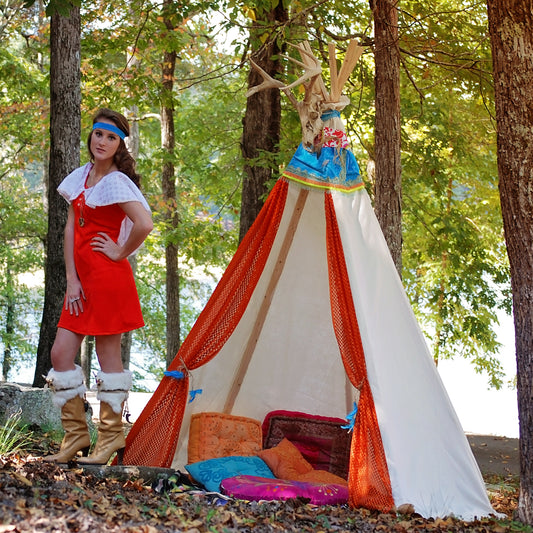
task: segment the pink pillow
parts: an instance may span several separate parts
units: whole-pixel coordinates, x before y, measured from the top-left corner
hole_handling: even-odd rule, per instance
[[[285,500],[293,498],[308,498],[313,505],[334,505],[348,503],[348,487],[341,485],[317,483],[298,481],[278,480],[248,475],[240,475],[225,479],[220,483],[221,491],[225,494],[235,498],[252,501],[265,500]]]

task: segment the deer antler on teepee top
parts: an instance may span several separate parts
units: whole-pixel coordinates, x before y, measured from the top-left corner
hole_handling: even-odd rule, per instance
[[[295,81],[287,85],[273,78],[253,61],[251,61],[252,67],[257,70],[263,79],[262,83],[248,90],[247,97],[259,91],[270,88],[276,88],[282,90],[288,97],[299,113],[302,129],[303,143],[306,148],[313,150],[315,139],[322,129],[323,124],[320,118],[323,112],[328,109],[343,109],[349,102],[349,98],[342,96],[342,89],[359,58],[363,50],[353,39],[349,45],[339,73],[337,73],[335,47],[332,42],[328,47],[331,78],[331,93],[328,92],[323,79],[320,61],[315,57],[308,42],[304,41],[298,45],[288,44],[299,51],[301,57],[301,61],[289,56],[281,56],[304,69],[304,73]],[[299,85],[303,85],[305,92],[304,100],[298,101],[291,89]]]
[[[304,74],[292,83],[288,85],[283,84],[280,80],[274,79],[252,60],[251,61],[252,67],[256,69],[262,77],[264,81],[260,85],[250,88],[247,92],[247,97],[252,95],[261,90],[271,88],[279,88],[285,92],[297,86],[302,84],[306,87],[306,82],[311,81],[310,86],[311,90],[317,77],[321,76],[322,71],[320,63],[311,52],[304,51],[298,46],[290,45],[300,50],[303,63],[289,56],[281,55],[290,61],[304,68]],[[309,55],[312,60],[309,60]]]

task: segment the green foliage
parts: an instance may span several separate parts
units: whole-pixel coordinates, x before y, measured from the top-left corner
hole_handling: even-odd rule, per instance
[[[27,449],[32,443],[32,432],[29,430],[27,425],[21,422],[21,413],[17,412],[9,417],[5,423],[0,428],[0,454],[5,456],[19,453]]]
[[[49,0],[46,4],[45,12],[47,16],[52,16],[57,14],[65,17],[69,16],[73,7],[81,7],[81,0]],[[23,4],[25,8],[29,8],[35,5],[36,0],[25,0]]]
[[[470,358],[478,371],[486,372],[492,385],[501,387],[502,371],[496,357],[499,347],[495,332],[499,311],[510,312],[509,268],[505,249],[499,204],[494,126],[491,119],[490,52],[485,36],[487,23],[484,7],[476,4],[455,9],[452,1],[432,4],[430,13],[422,13],[420,4],[404,4],[402,46],[409,47],[409,54],[405,57],[403,82],[407,89],[402,92],[402,163],[403,167],[404,281],[418,317],[430,339],[435,359],[459,356]]]
[[[43,243],[45,227],[45,219],[42,207],[41,194],[33,190],[25,178],[14,173],[7,172],[4,179],[0,180],[0,272],[0,346],[2,350],[0,357],[3,378],[7,379],[11,373],[23,364],[32,360],[38,340],[35,330],[35,316],[39,313],[42,302],[42,294],[40,273],[43,263]]]

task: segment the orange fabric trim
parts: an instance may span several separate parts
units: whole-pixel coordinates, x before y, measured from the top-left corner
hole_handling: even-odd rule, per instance
[[[234,256],[212,295],[168,369],[186,371],[198,368],[216,356],[238,324],[256,287],[270,253],[284,210],[289,184],[284,180],[278,180],[254,223],[239,246]],[[124,458],[124,464],[170,467],[174,456],[188,395],[188,379],[178,380],[165,376],[127,436]]]
[[[365,507],[386,512],[394,509],[394,503],[388,469],[372,394],[368,381],[364,352],[358,324],[333,201],[331,194],[327,193],[325,197],[326,231],[328,266],[331,308],[333,325],[338,344],[347,374],[352,384],[360,389],[360,396],[351,445],[349,476],[349,504],[354,507]]]

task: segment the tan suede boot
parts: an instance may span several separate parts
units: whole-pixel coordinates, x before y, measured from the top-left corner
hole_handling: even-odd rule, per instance
[[[122,414],[124,402],[127,398],[132,384],[132,375],[130,371],[126,370],[121,373],[107,374],[100,371],[97,377],[98,392],[97,397],[100,401],[100,421],[98,431],[98,437],[96,445],[89,457],[79,459],[77,463],[82,464],[102,465],[107,464],[113,453],[117,452],[117,463],[121,465],[125,446],[125,439],[122,421]]]
[[[86,418],[85,406],[83,398],[86,389],[83,380],[83,372],[78,365],[74,371],[58,372],[52,369],[46,377],[47,385],[54,392],[53,403],[61,409],[61,420],[65,434],[61,444],[59,453],[44,457],[43,461],[48,462],[67,463],[75,458],[79,450],[86,456],[90,446],[90,438]]]

